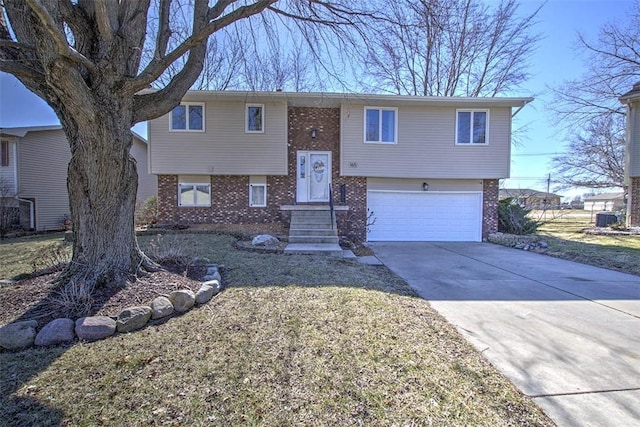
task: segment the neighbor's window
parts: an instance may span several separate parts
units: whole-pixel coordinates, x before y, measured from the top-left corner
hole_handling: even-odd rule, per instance
[[[178,206],[187,207],[207,207],[211,206],[211,185],[208,183],[179,183]]]
[[[364,125],[365,141],[367,143],[396,143],[397,125],[397,108],[392,108],[365,107],[365,121]]]
[[[246,132],[253,132],[260,133],[264,132],[264,104],[247,104],[246,109]]]
[[[174,108],[171,113],[171,123],[170,128],[174,131],[204,131],[204,103],[183,103]]]
[[[457,110],[457,116],[456,139],[456,144],[488,144],[488,120],[489,112],[486,110]]]
[[[9,166],[9,142],[7,141],[1,141],[0,146],[1,144],[1,161],[0,166]]]

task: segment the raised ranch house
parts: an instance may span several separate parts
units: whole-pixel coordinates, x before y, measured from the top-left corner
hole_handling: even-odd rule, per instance
[[[71,156],[68,142],[60,125],[47,126],[0,128],[1,153],[0,178],[6,188],[3,192],[5,209],[12,208],[18,212],[16,220],[22,229],[42,230],[59,230],[65,228],[65,220],[70,213],[67,186],[67,169]],[[147,141],[135,133],[131,153],[137,161],[139,180],[137,199],[140,203],[157,193],[157,177],[148,173],[147,156]]]
[[[337,234],[352,241],[478,241],[497,229],[498,180],[510,176],[511,118],[532,98],[459,98],[319,93],[191,91],[186,94],[181,104],[170,113],[148,123],[150,172],[158,176],[158,212],[160,224],[229,223],[242,224],[281,223],[291,228],[289,241],[304,242],[303,236],[313,236],[321,217],[327,218],[327,225],[331,227],[331,205],[335,215]]]
[[[631,227],[640,227],[640,81],[633,86],[631,91],[620,97],[620,101],[627,106],[627,126],[625,160],[625,178],[628,189],[627,212],[627,225]]]

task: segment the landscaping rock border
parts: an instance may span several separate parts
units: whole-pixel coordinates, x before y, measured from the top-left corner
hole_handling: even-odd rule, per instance
[[[38,323],[34,320],[15,322],[0,327],[0,348],[8,350],[19,350],[34,346],[45,346],[69,343],[76,339],[89,342],[105,339],[117,333],[128,333],[141,329],[151,323],[166,318],[176,313],[185,313],[194,307],[205,304],[222,291],[221,278],[218,265],[212,264],[206,264],[207,272],[201,287],[196,293],[188,289],[174,291],[166,296],[159,296],[147,305],[124,308],[116,317],[104,316],[90,316],[77,319],[59,318],[48,323],[38,332]]]
[[[519,235],[502,233],[498,232],[499,233],[493,233],[488,235],[487,240],[488,242],[527,251],[540,250],[546,250],[549,246],[547,242],[537,235]]]

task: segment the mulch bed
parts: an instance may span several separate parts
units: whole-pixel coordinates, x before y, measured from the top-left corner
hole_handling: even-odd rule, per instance
[[[138,278],[124,288],[104,287],[93,292],[93,301],[91,315],[117,316],[122,309],[132,306],[147,304],[157,297],[163,295],[167,295],[175,290],[184,289],[189,289],[196,293],[202,283],[199,279],[205,273],[198,267],[186,269],[175,266],[169,266],[168,270],[151,273],[143,277]],[[53,282],[56,274],[49,274],[21,280],[12,284],[3,284],[0,294],[0,326],[20,320],[37,320],[40,329],[54,318],[66,317],[64,310],[56,301],[59,296],[59,289]]]

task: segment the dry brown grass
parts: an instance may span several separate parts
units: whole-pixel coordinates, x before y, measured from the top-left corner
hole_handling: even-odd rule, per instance
[[[582,233],[583,229],[593,227],[595,218],[589,211],[549,211],[543,224],[538,230],[538,234],[544,237],[549,244],[549,248],[544,252],[550,255],[633,274],[640,275],[640,235],[597,235]]]
[[[478,354],[445,320],[434,312],[425,300],[378,291],[335,286],[315,287],[244,287],[227,289],[210,304],[162,325],[149,327],[140,332],[90,344],[77,344],[65,349],[36,349],[0,355],[3,400],[0,417],[14,425],[120,425],[307,426],[363,426],[480,425],[502,426],[553,425],[549,419]]]
[[[228,288],[206,306],[132,334],[117,335],[101,342],[0,353],[0,425],[140,426],[145,425],[352,426],[485,425],[499,426],[553,425],[538,408],[492,367],[449,324],[388,269],[335,258],[252,253],[233,249],[234,238],[227,235],[201,234],[169,234],[160,238],[166,245],[180,246],[188,257],[200,256],[223,265],[223,279]],[[158,244],[158,235],[139,238],[143,248]],[[0,296],[11,289],[0,288]]]

